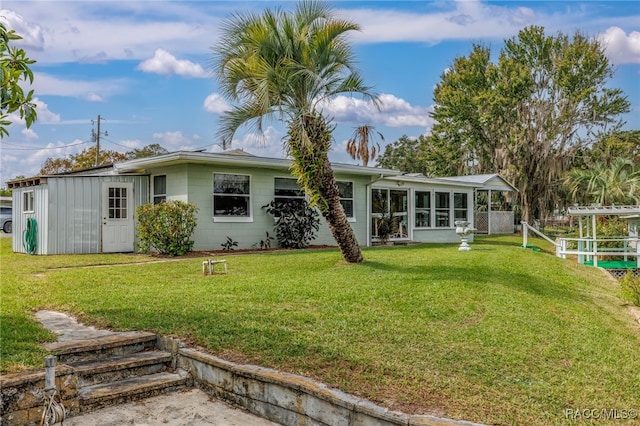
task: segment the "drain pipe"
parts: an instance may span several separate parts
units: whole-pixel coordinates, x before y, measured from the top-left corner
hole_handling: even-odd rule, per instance
[[[66,415],[66,411],[58,396],[56,400],[55,370],[56,362],[56,356],[46,356],[45,361],[45,405],[40,424],[42,426],[48,426],[64,422]]]

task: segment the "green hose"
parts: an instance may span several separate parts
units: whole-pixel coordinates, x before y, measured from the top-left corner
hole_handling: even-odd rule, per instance
[[[26,229],[23,234],[23,245],[26,253],[31,255],[36,254],[37,250],[37,224],[35,218],[27,219]]]

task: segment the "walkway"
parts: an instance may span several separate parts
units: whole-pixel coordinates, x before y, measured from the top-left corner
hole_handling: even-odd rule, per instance
[[[277,424],[239,409],[232,407],[225,403],[214,399],[199,389],[188,389],[143,400],[106,408],[71,418],[64,421],[64,426],[119,426],[123,425],[140,426],[244,426],[248,425],[257,426],[273,426]],[[118,333],[106,330],[101,330],[78,323],[76,319],[63,313],[51,311],[38,311],[36,316],[43,326],[58,335],[58,341],[68,341],[89,339]]]

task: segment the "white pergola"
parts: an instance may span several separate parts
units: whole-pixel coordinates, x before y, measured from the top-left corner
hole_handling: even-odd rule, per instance
[[[579,226],[580,238],[586,238],[590,237],[596,240],[596,228],[597,216],[601,216],[605,215],[610,216],[617,216],[640,215],[640,206],[577,206],[568,208],[568,214],[579,218]],[[585,221],[587,235],[584,235],[583,230],[583,217]]]
[[[583,241],[589,240],[596,245],[597,235],[596,230],[597,216],[617,216],[622,217],[640,215],[640,206],[575,206],[568,209],[568,215],[579,218],[579,239]],[[594,256],[594,263],[597,267],[597,256]]]

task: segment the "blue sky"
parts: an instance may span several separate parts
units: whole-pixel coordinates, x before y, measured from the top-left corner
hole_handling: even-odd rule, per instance
[[[48,157],[66,157],[91,146],[92,120],[103,117],[101,148],[125,152],[157,142],[170,151],[202,149],[216,152],[221,150],[216,133],[220,113],[228,108],[209,69],[212,48],[218,40],[220,23],[234,12],[259,12],[268,7],[293,8],[294,2],[256,1],[104,1],[1,1],[0,19],[25,38],[20,44],[37,63],[32,66],[39,121],[28,130],[16,116],[0,146],[0,186],[17,175],[34,176]],[[623,89],[632,104],[632,111],[624,117],[627,129],[640,129],[640,1],[631,1],[413,1],[364,1],[330,2],[337,14],[357,22],[363,29],[350,37],[364,81],[375,88],[384,104],[381,112],[358,98],[339,97],[326,108],[336,127],[331,161],[353,163],[343,148],[357,125],[370,124],[385,135],[383,145],[401,137],[428,134],[433,123],[428,114],[433,106],[433,89],[455,58],[469,53],[474,42],[488,46],[497,54],[506,38],[514,37],[524,26],[543,25],[548,34],[582,32],[606,42],[606,54],[617,72],[609,85]],[[264,139],[242,128],[231,146],[261,156],[283,157],[281,138],[287,134],[279,121],[269,121]]]

